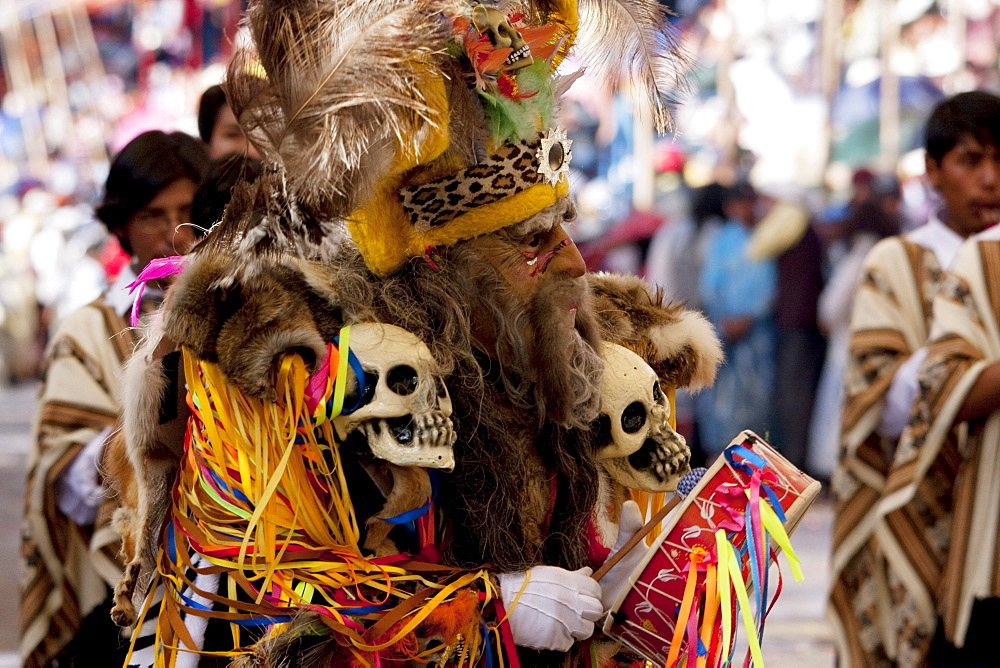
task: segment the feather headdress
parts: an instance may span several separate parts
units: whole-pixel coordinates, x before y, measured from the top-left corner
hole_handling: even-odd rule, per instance
[[[276,176],[259,182],[269,193],[254,199],[271,213],[226,215],[243,251],[290,245],[293,252],[305,254],[329,235],[335,236],[344,222],[371,270],[380,276],[394,272],[411,257],[518,223],[566,197],[570,143],[557,125],[558,96],[568,82],[554,71],[570,49],[613,89],[626,77],[638,82],[634,89],[647,97],[658,129],[670,127],[668,105],[677,81],[677,52],[657,0],[582,0],[579,13],[575,0],[533,0],[476,5],[462,0],[257,0],[246,17],[255,45],[240,52],[230,65],[225,88],[241,124]]]

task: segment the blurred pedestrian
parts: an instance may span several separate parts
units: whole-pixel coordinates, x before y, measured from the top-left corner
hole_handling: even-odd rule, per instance
[[[195,239],[190,223],[191,201],[208,161],[202,142],[186,134],[152,131],[141,134],[124,147],[112,162],[97,216],[131,256],[131,262],[99,300],[67,315],[55,332],[47,348],[28,472],[22,537],[23,575],[21,594],[21,657],[25,667],[120,665],[125,656],[118,628],[110,621],[111,591],[121,576],[118,537],[109,524],[116,502],[105,494],[100,466],[105,443],[115,423],[120,405],[119,367],[136,345],[126,319],[133,302],[125,288],[151,259],[185,253]],[[148,312],[162,297],[162,284],[149,284],[141,309]]]
[[[980,92],[960,94],[941,103],[929,117],[925,135],[927,178],[943,202],[938,216],[910,233],[878,242],[866,258],[852,313],[850,354],[846,374],[840,462],[833,481],[836,509],[833,540],[831,614],[841,666],[997,665],[992,639],[997,599],[976,600],[998,595],[997,547],[1000,482],[997,478],[1000,435],[991,416],[1000,388],[986,384],[995,376],[982,370],[997,357],[997,308],[990,294],[996,288],[996,262],[975,254],[995,248],[995,244],[966,246],[961,266],[954,263],[964,239],[997,222],[1000,198],[1000,98]],[[934,344],[927,348],[932,299],[935,305]],[[954,264],[958,277],[945,278]],[[968,429],[951,429],[969,419]]]
[[[198,128],[199,134],[208,151],[209,158],[214,160],[231,153],[245,154],[253,158],[260,158],[259,153],[248,140],[237,120],[228,102],[223,88],[217,84],[207,88],[200,97],[198,108]]]
[[[809,447],[809,427],[826,345],[817,323],[817,306],[824,283],[823,272],[824,266],[822,244],[812,225],[812,216],[805,207],[791,201],[780,200],[775,202],[754,230],[748,249],[749,258],[754,261],[773,260],[776,265],[776,293],[774,301],[774,318],[776,342],[772,430],[771,441],[792,464],[806,470]]]
[[[725,187],[718,183],[712,183],[690,191],[690,214],[678,216],[660,227],[651,240],[647,254],[645,274],[646,279],[664,289],[669,298],[684,301],[689,308],[700,308],[698,283],[707,242],[725,220],[722,201]]]
[[[649,282],[663,289],[670,299],[682,301],[691,309],[702,309],[698,284],[708,240],[718,231],[725,219],[722,202],[725,188],[722,184],[715,182],[690,191],[690,215],[681,215],[661,226],[651,240],[646,260],[645,276]],[[679,389],[675,395],[676,428],[685,438],[691,450],[691,467],[706,465],[707,456],[702,446],[696,418],[696,396],[684,389]]]
[[[704,310],[722,339],[726,360],[719,371],[714,386],[696,396],[697,419],[702,445],[709,457],[718,455],[742,429],[752,429],[766,437],[769,424],[774,373],[774,335],[773,312],[776,283],[776,264],[771,260],[755,261],[748,258],[747,249],[752,231],[757,222],[757,194],[749,183],[741,182],[726,190],[722,201],[727,220],[708,243],[699,282],[699,292]]]
[[[868,202],[858,206],[847,219],[840,238],[835,241],[835,248],[829,252],[831,271],[818,303],[818,322],[828,339],[810,427],[808,470],[820,478],[829,479],[833,472],[838,455],[844,384],[844,372],[848,355],[850,317],[855,294],[862,275],[864,259],[879,240],[900,233],[900,220],[876,202]]]

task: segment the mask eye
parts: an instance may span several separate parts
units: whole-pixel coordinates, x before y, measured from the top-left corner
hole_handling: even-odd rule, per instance
[[[636,401],[628,405],[623,412],[621,418],[621,425],[624,432],[628,434],[632,434],[637,432],[646,424],[646,410],[642,403]]]
[[[541,244],[543,236],[541,233],[537,233],[526,238],[525,245],[532,249],[537,249]]]

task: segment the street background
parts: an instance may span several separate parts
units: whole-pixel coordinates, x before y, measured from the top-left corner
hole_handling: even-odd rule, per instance
[[[570,182],[580,216],[571,231],[590,269],[641,275],[690,308],[708,310],[697,285],[711,241],[723,222],[723,191],[749,182],[756,190],[753,218],[792,207],[797,215],[776,217],[784,246],[773,244],[771,262],[798,248],[801,267],[821,270],[811,289],[777,304],[815,339],[810,359],[823,363],[823,376],[807,391],[795,391],[802,369],[753,390],[762,394],[779,389],[794,416],[814,416],[811,434],[794,436],[787,423],[774,424],[768,440],[781,451],[807,453],[799,466],[817,478],[830,479],[838,452],[839,395],[846,349],[847,310],[821,324],[816,317],[821,285],[842,270],[856,242],[852,214],[877,204],[880,231],[911,229],[927,221],[940,204],[924,179],[923,125],[933,106],[949,95],[976,89],[1000,93],[1000,0],[658,0],[669,13],[674,37],[686,57],[678,65],[673,132],[655,138],[649,119],[633,116],[629,85],[611,89],[584,75],[564,95],[559,121],[574,144]],[[197,108],[202,92],[221,81],[227,61],[246,35],[239,19],[249,0],[0,0],[0,468],[0,603],[0,668],[17,665],[18,549],[29,434],[45,345],[60,318],[98,297],[128,260],[117,242],[94,217],[113,155],[141,132],[151,130],[198,132]],[[793,537],[807,580],[795,584],[786,572],[785,589],[767,624],[763,653],[770,667],[833,666],[833,649],[823,615],[828,578],[832,504],[823,496],[807,514]],[[678,429],[697,450],[729,441],[704,437],[704,406],[689,397],[678,404]],[[585,67],[587,54],[575,54],[565,62],[566,72]],[[786,287],[804,285],[800,270],[783,272]],[[726,436],[752,425],[725,425]]]

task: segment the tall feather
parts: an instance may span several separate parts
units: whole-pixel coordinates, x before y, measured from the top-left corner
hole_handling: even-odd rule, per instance
[[[573,52],[585,62],[589,72],[604,80],[612,90],[617,90],[623,78],[630,78],[633,88],[636,104],[648,104],[657,132],[663,133],[673,129],[670,106],[676,103],[681,85],[681,75],[690,59],[680,50],[674,29],[670,25],[664,10],[657,0],[579,0],[579,26]]]
[[[443,49],[450,32],[440,16],[451,8],[451,0],[338,0],[261,0],[250,7],[247,20],[257,48],[243,50],[231,61],[227,76],[227,94],[239,120],[266,161],[285,175],[288,188],[308,215],[339,219],[356,209],[386,173],[400,145],[417,140],[416,127],[442,122],[422,97],[416,83],[419,75]]]

